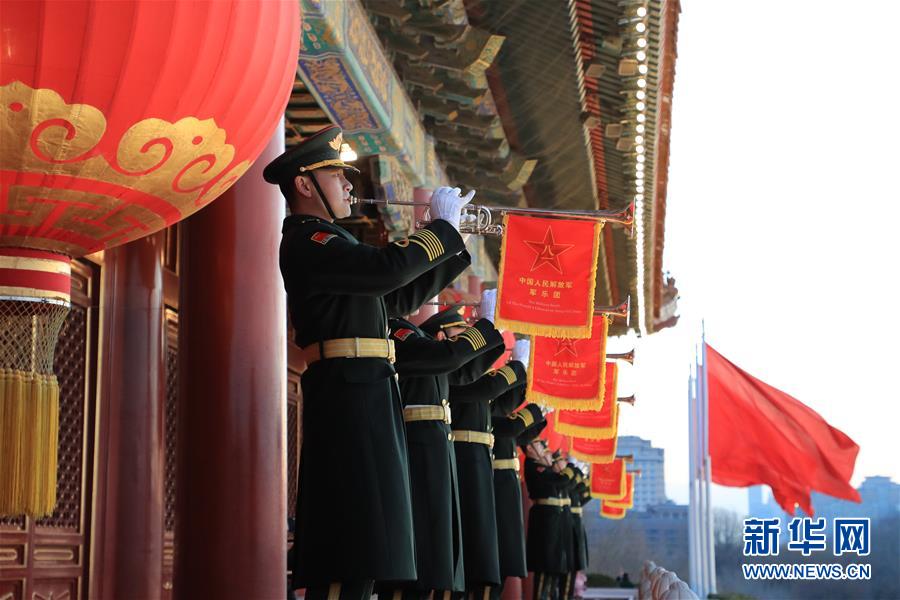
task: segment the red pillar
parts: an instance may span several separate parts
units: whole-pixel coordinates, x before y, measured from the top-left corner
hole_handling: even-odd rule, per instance
[[[157,598],[163,593],[161,580],[164,506],[164,471],[163,426],[165,383],[164,348],[164,311],[161,257],[161,235],[157,234],[105,252],[102,288],[102,368],[97,453],[97,537],[93,545],[97,577],[92,582],[92,598]]]
[[[174,596],[181,599],[214,598],[221,599],[282,598],[286,596],[286,476],[285,453],[286,387],[286,302],[277,256],[285,204],[277,188],[262,181],[262,168],[284,149],[283,133],[280,127],[254,165],[229,191],[186,221],[181,250],[179,318],[179,388],[176,538]]]

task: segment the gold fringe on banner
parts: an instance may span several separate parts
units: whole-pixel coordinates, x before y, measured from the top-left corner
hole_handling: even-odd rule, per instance
[[[606,501],[613,500],[617,500],[622,497],[622,493],[616,494],[609,494],[601,492],[595,492],[591,489],[590,493],[593,498],[597,498]],[[627,481],[626,472],[623,467],[620,483],[620,489],[627,490]]]
[[[601,505],[600,515],[604,518],[609,519],[616,520],[620,520],[625,518],[627,511],[622,509],[621,512],[608,512],[604,509],[611,508],[615,509],[615,507],[608,507]]]
[[[626,491],[624,495],[617,499],[609,499],[604,502],[609,507],[621,509],[631,509],[634,505],[634,473],[626,473]]]
[[[599,245],[600,235],[604,222],[599,221],[594,224],[592,258],[590,274],[590,292],[587,296],[587,324],[573,326],[540,324],[509,319],[500,316],[500,308],[502,304],[502,298],[507,244],[509,236],[505,234],[502,238],[500,253],[500,269],[498,277],[498,283],[495,322],[496,329],[507,329],[517,333],[558,338],[585,339],[590,338],[593,318],[593,311],[599,256]],[[503,222],[504,232],[508,227],[509,214],[505,214]]]
[[[607,464],[612,462],[616,459],[617,445],[617,436],[609,455],[604,455],[592,454],[578,451],[574,447],[574,441],[570,446],[568,454],[584,462],[595,464]]]
[[[559,433],[580,438],[596,440],[609,439],[617,436],[618,403],[613,405],[612,423],[610,427],[599,428],[581,425],[570,424],[559,420],[559,414],[555,412],[554,423],[555,430]]]
[[[37,519],[52,514],[56,503],[58,435],[59,431],[59,386],[56,376],[9,369],[0,369],[0,483],[0,515],[13,516],[25,514]]]
[[[532,343],[530,347],[530,357],[529,364],[533,366],[527,370],[527,383],[526,394],[530,402],[535,402],[556,409],[583,411],[601,410],[606,400],[605,396],[606,384],[606,370],[605,359],[607,352],[607,338],[609,319],[605,317],[601,319],[604,330],[601,340],[599,390],[597,396],[579,399],[565,398],[548,394],[534,390],[535,356],[536,343]]]

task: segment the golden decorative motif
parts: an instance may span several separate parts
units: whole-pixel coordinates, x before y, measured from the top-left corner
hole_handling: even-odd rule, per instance
[[[343,134],[339,133],[334,139],[329,142],[329,146],[336,151],[340,151],[343,140]]]
[[[19,245],[79,256],[136,239],[183,219],[220,195],[250,167],[250,160],[234,164],[235,148],[226,142],[226,132],[211,119],[183,118],[173,123],[152,117],[135,123],[117,140],[103,139],[107,131],[107,119],[98,108],[85,104],[69,104],[52,89],[34,89],[18,80],[0,87],[0,139],[0,233],[5,245]]]
[[[71,549],[36,549],[34,552],[34,557],[36,561],[72,561],[75,557],[75,552]]]

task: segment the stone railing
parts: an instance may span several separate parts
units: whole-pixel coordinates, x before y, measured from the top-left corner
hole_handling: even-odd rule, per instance
[[[643,567],[641,580],[638,590],[638,600],[698,600],[698,598],[686,583],[678,578],[676,574],[656,565],[651,561],[646,561]]]

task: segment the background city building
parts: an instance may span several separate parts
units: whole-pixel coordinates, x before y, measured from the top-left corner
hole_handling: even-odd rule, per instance
[[[621,436],[618,441],[617,452],[620,456],[633,455],[634,462],[629,466],[629,470],[641,472],[640,476],[635,479],[634,511],[642,511],[652,506],[666,503],[664,467],[664,449],[653,447],[651,441],[635,436]]]

